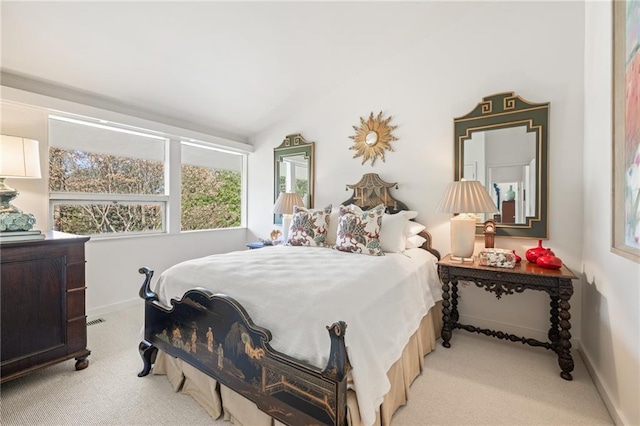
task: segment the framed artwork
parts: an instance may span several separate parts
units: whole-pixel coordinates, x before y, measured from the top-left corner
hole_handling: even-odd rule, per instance
[[[613,0],[613,7],[613,210],[612,214],[613,226],[612,251],[620,255],[640,263],[640,0]]]

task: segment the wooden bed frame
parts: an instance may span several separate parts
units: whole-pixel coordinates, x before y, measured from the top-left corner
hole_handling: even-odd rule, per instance
[[[344,338],[347,326],[344,322],[339,321],[327,327],[331,343],[329,361],[323,370],[274,350],[270,345],[271,335],[270,331],[253,323],[248,313],[239,303],[227,295],[215,294],[203,287],[187,291],[179,301],[172,298],[170,309],[158,303],[158,296],[151,290],[152,270],[143,266],[138,271],[146,276],[139,294],[145,301],[145,316],[144,339],[138,346],[144,365],[139,377],[148,375],[154,363],[158,349],[191,365],[200,371],[255,403],[259,409],[287,425],[317,424],[346,425],[347,376],[350,369]],[[407,209],[406,205],[389,196],[389,188],[398,185],[383,182],[377,174],[367,174],[356,184],[347,186],[355,191],[343,205],[356,204],[365,209],[383,203],[390,214]],[[431,235],[424,230],[421,234],[426,240],[422,247],[440,259],[440,255],[432,246]]]

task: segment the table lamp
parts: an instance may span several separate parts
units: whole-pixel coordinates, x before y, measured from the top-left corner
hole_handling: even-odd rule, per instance
[[[285,243],[287,242],[289,229],[292,217],[294,206],[304,206],[302,198],[297,193],[287,192],[281,192],[278,197],[274,206],[273,211],[276,214],[283,214],[283,239]]]
[[[4,232],[17,231],[29,231],[35,223],[35,217],[31,214],[25,214],[17,207],[10,203],[18,195],[18,191],[5,183],[5,178],[41,178],[38,141],[14,136],[0,135],[0,231]]]
[[[451,259],[462,261],[472,261],[474,248],[477,217],[474,213],[494,213],[498,211],[493,201],[485,188],[479,181],[462,180],[452,182],[447,188],[438,206],[436,211],[458,214],[451,218]]]

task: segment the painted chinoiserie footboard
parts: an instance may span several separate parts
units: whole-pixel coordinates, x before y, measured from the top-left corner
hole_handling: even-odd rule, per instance
[[[145,267],[138,271],[146,276],[139,295],[145,300],[145,318],[144,339],[138,346],[144,363],[140,378],[150,373],[158,348],[192,365],[199,370],[254,402],[263,411],[286,424],[325,424],[346,425],[347,374],[351,368],[348,360],[344,339],[346,324],[340,321],[327,327],[331,341],[329,361],[324,370],[315,367],[278,352],[270,347],[271,331],[254,324],[245,309],[232,298],[200,288],[187,291],[181,300],[172,300],[170,310],[160,304],[157,296],[150,288],[153,271]]]

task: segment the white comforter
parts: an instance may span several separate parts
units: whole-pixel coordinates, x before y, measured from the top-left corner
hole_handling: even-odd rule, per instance
[[[205,287],[216,293],[228,294],[242,304],[256,324],[270,330],[273,336],[271,344],[274,349],[323,369],[327,364],[331,341],[325,327],[339,320],[345,321],[347,325],[345,340],[350,361],[353,367],[352,375],[363,422],[369,425],[375,422],[375,412],[390,387],[386,372],[400,356],[411,335],[416,331],[422,318],[441,296],[435,256],[421,249],[411,249],[402,254],[389,254],[378,256],[346,253],[326,248],[308,247],[275,246],[261,249],[226,253],[183,262],[170,268],[160,276],[156,289],[162,303],[167,304],[171,298],[179,298],[188,290],[195,287]]]

